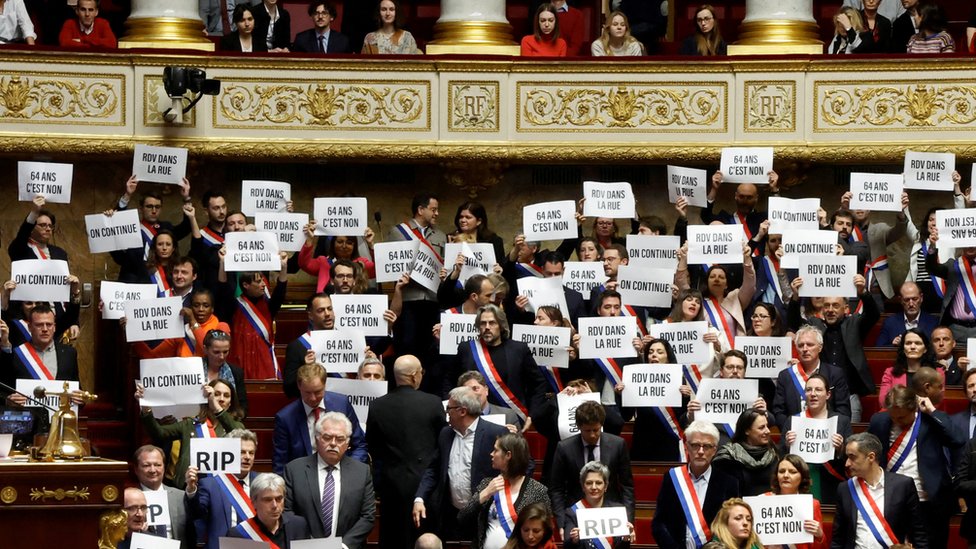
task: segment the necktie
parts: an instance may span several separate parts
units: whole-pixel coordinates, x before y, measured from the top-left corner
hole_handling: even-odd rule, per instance
[[[313,409],[314,420],[315,424],[317,424],[319,420],[321,412],[321,408],[317,407]]]
[[[325,53],[325,41],[324,43],[325,36],[323,35],[319,35],[318,38],[318,52],[321,53]]]
[[[330,465],[326,467],[327,473],[323,490],[321,507],[324,529],[327,536],[332,536],[333,514],[335,491],[335,481],[333,475],[335,467]]]
[[[219,8],[221,17],[222,27],[222,33],[227,36],[233,32],[230,20],[229,13],[230,8],[227,2],[229,0],[219,0]]]
[[[587,445],[587,461],[589,462],[596,461],[595,454],[595,445]]]

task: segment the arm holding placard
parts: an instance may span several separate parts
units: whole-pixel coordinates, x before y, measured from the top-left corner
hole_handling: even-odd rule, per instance
[[[38,195],[33,199],[31,210],[19,227],[17,233],[8,246],[8,254],[12,262],[13,261],[24,259],[34,259],[35,255],[28,246],[28,241],[35,226],[38,214],[45,204],[45,200],[43,196]]]
[[[864,341],[868,333],[878,321],[881,317],[881,313],[866,284],[864,276],[858,274],[854,276],[854,283],[857,294],[862,304],[862,309],[860,313],[854,313],[850,316],[855,319],[858,324],[858,331],[860,336],[860,340]]]
[[[722,221],[714,212],[714,203],[716,199],[718,191],[722,183],[724,176],[721,171],[716,171],[711,178],[711,184],[709,187],[706,198],[706,206],[702,208],[700,213],[703,224],[707,225],[715,221]]]
[[[673,282],[679,291],[690,289],[690,276],[688,270],[687,256],[688,252],[688,245],[686,240],[679,249],[677,253],[678,262],[674,277]]]
[[[737,297],[740,305],[743,311],[747,309],[751,303],[756,291],[756,274],[752,259],[752,250],[749,243],[743,243],[743,279],[741,287],[739,288]]]
[[[885,239],[886,246],[892,245],[903,237],[907,233],[908,215],[908,211],[910,202],[908,193],[903,190],[901,197],[901,202],[902,210],[896,215],[896,224],[888,230]]]
[[[287,252],[279,252],[280,262],[281,266],[274,289],[272,290],[269,302],[269,309],[272,319],[276,316],[282,305],[286,297],[288,273],[288,256]]]
[[[138,184],[138,180],[137,176],[133,174],[128,179],[125,184],[125,189],[123,195],[119,198],[115,209],[120,210],[125,210],[131,201],[137,190]]]

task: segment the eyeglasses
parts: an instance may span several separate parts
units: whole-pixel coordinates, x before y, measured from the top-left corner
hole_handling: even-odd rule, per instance
[[[45,229],[49,229],[53,228],[54,225],[51,223],[37,223],[34,225],[38,228]]]
[[[768,315],[754,314],[751,317],[752,320],[764,320],[772,318]]]
[[[695,18],[698,23],[708,22],[713,20],[714,18],[711,16],[706,16],[704,17]]]
[[[693,451],[696,452],[704,450],[705,451],[710,451],[716,449],[718,445],[707,443],[688,443],[688,447]]]
[[[138,512],[145,513],[149,510],[147,505],[132,505],[130,506],[124,507],[124,510],[129,513],[136,513]]]
[[[153,210],[157,210],[161,209],[161,204],[144,204],[143,207],[147,209]]]
[[[319,437],[323,442],[334,442],[338,444],[344,444],[348,439],[348,437],[339,435],[332,435],[320,434]]]
[[[330,12],[326,11],[315,11],[313,14],[314,17],[321,17],[330,16],[331,14]]]
[[[451,410],[455,410],[463,408],[460,406],[447,406],[446,409],[446,411],[450,412]]]
[[[734,364],[736,365],[722,365],[721,368],[722,370],[734,372],[739,371],[745,372],[747,366],[741,365]]]

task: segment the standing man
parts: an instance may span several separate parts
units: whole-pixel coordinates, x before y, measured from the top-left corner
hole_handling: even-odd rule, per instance
[[[804,325],[797,331],[795,344],[799,358],[778,374],[772,409],[775,420],[781,431],[785,433],[790,423],[790,418],[806,410],[806,382],[812,374],[821,374],[827,381],[827,387],[831,394],[829,401],[829,409],[839,414],[851,417],[850,396],[845,373],[837,367],[821,360],[821,352],[823,348],[823,334],[812,325]]]
[[[870,263],[865,266],[864,274],[867,280],[867,290],[873,294],[878,302],[879,309],[883,307],[883,299],[877,293],[883,295],[885,299],[890,298],[894,295],[887,255],[887,247],[893,244],[906,234],[908,219],[909,196],[907,192],[903,192],[901,196],[902,211],[897,214],[895,226],[884,223],[870,223],[870,210],[852,210],[854,224],[852,228],[851,239],[860,242],[867,242],[870,255]],[[848,209],[853,195],[849,190],[841,198],[841,209]]]
[[[568,317],[574,327],[578,326],[578,319],[582,316],[586,316],[586,311],[582,294],[575,289],[569,288],[564,285],[562,289],[566,302],[568,313]],[[556,278],[563,279],[565,259],[559,252],[545,251],[542,255],[542,268],[543,278]],[[521,316],[514,323],[532,324],[534,320],[534,314],[526,311],[528,304],[528,298],[519,294],[515,300]],[[614,281],[617,275],[614,271]]]
[[[481,416],[496,414],[500,414],[504,416],[505,420],[505,425],[511,432],[515,433],[520,432],[523,424],[514,410],[503,406],[499,406],[488,402],[488,398],[489,390],[487,382],[484,377],[480,372],[471,370],[463,373],[458,379],[458,387],[469,387],[481,403]]]
[[[217,277],[220,266],[219,250],[223,247],[225,226],[227,215],[227,204],[223,192],[209,189],[203,196],[201,201],[206,213],[208,220],[206,225],[200,229],[200,237],[194,234],[191,244],[189,255],[195,259],[199,267],[198,278],[203,286],[218,294],[218,284]],[[226,0],[232,3],[234,0]]]
[[[976,369],[967,370],[963,377],[962,384],[964,388],[968,405],[966,408],[950,416],[950,420],[957,432],[961,433],[967,442],[972,440],[976,431]],[[959,450],[953,456],[953,464],[952,471],[957,471],[962,456]]]
[[[79,381],[79,373],[76,350],[71,346],[54,341],[56,328],[55,323],[55,314],[47,303],[36,303],[29,313],[29,324],[30,340],[16,347],[11,346],[9,338],[9,330],[5,323],[0,332],[0,368],[4,372],[0,377],[5,383],[12,384],[18,379]],[[22,406],[28,404],[24,395],[14,394],[7,398],[12,402]]]
[[[99,0],[78,0],[74,10],[78,20],[66,20],[59,35],[59,45],[64,48],[117,48],[117,40],[107,20],[98,17],[99,7]]]
[[[325,2],[311,2],[308,7],[308,14],[313,22],[313,28],[298,33],[290,51],[296,52],[328,54],[351,53],[349,38],[343,34],[331,28],[331,24],[336,17],[336,9],[332,4]]]
[[[707,206],[701,210],[701,217],[703,224],[710,224],[717,221],[727,225],[735,224],[742,225],[750,247],[753,251],[753,255],[761,255],[764,244],[765,232],[760,231],[761,224],[768,219],[768,213],[757,209],[758,195],[758,187],[750,183],[742,183],[737,186],[734,195],[736,210],[730,213],[722,209],[717,215],[714,211],[714,203],[724,178],[723,173],[718,171],[713,174],[710,187],[707,196]],[[771,195],[779,195],[778,174],[774,171],[770,171],[768,175],[768,186]]]
[[[932,245],[925,260],[925,266],[930,275],[942,278],[946,283],[939,324],[950,328],[956,340],[964,341],[971,337],[976,337],[976,289],[971,282],[976,264],[976,247],[963,248],[959,258],[950,258],[940,264],[937,246]],[[937,229],[932,236],[932,240],[938,241]]]
[[[306,304],[306,309],[309,326],[309,331],[288,344],[286,349],[285,364],[283,372],[283,391],[290,398],[295,398],[299,396],[296,376],[299,369],[306,364],[314,364],[315,360],[314,354],[311,350],[311,331],[318,330],[333,330],[335,318],[331,297],[324,293],[313,294]]]
[[[310,539],[309,528],[305,519],[285,511],[286,493],[286,481],[274,473],[264,473],[255,478],[250,491],[250,496],[255,512],[255,516],[239,524],[227,533],[227,537],[248,539],[270,543],[271,547],[282,549],[290,549],[291,541]]]
[[[933,315],[921,312],[922,298],[920,289],[916,283],[911,281],[905,281],[898,290],[903,313],[889,316],[884,321],[880,332],[875,342],[875,346],[898,346],[904,333],[909,329],[916,328],[922,331],[926,336],[931,338],[932,332],[939,322]]]
[[[411,355],[403,355],[397,359],[394,365],[395,388],[388,394],[370,402],[366,433],[367,446],[371,448],[378,495],[382,504],[384,518],[380,527],[380,545],[385,548],[411,548],[417,535],[413,531],[411,516],[414,498],[425,470],[429,467],[437,447],[437,437],[445,424],[443,407],[438,397],[418,390],[424,373],[420,360]]]
[[[134,471],[143,492],[165,492],[168,505],[169,524],[151,526],[155,534],[169,539],[180,540],[181,549],[189,549],[195,547],[195,537],[192,533],[192,521],[188,532],[186,510],[184,504],[184,491],[162,484],[165,468],[165,456],[162,449],[152,445],[145,445],[136,450],[134,456]]]

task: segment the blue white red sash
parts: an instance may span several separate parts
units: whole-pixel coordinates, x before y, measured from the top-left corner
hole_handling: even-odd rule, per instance
[[[622,384],[622,369],[613,358],[607,358],[605,359],[598,358],[593,359],[609,380],[611,380],[614,386]]]
[[[782,303],[783,300],[783,293],[778,275],[779,271],[779,262],[767,256],[762,258],[761,265],[768,281],[768,285],[772,286],[777,296]]]
[[[243,297],[238,297],[237,300],[241,311],[252,326],[261,336],[267,345],[273,346],[271,334],[271,321],[262,317],[258,310],[254,307],[252,303]]]
[[[801,402],[805,403],[806,399],[805,390],[805,384],[809,377],[806,373],[801,364],[798,363],[787,369],[789,377],[798,393],[800,397]]]
[[[970,310],[976,312],[976,280],[971,263],[964,257],[959,257],[956,261],[955,267],[960,276],[961,283],[960,287]]]
[[[32,239],[28,239],[28,246],[32,251],[37,259],[45,260],[50,259],[46,251],[46,247],[42,248],[36,241]]]
[[[469,341],[474,361],[477,368],[484,377],[492,394],[507,406],[516,412],[524,422],[528,416],[527,410],[501,378],[493,363],[486,345],[479,339],[474,339]]]
[[[38,355],[33,346],[27,343],[24,343],[15,348],[13,352],[27,369],[33,379],[42,380],[53,380],[55,379]]]
[[[659,420],[677,440],[679,451],[680,461],[685,462],[687,459],[684,442],[685,438],[684,431],[681,427],[673,408],[667,407],[651,407],[650,409]]]
[[[268,278],[262,273],[259,273],[262,280],[264,284],[264,295],[269,301],[271,297],[270,284]]]
[[[231,474],[213,474],[214,478],[224,495],[230,502],[236,513],[237,519],[241,523],[254,517],[255,513],[252,502],[237,477]]]
[[[732,216],[734,224],[741,225],[746,236],[748,241],[752,242],[753,235],[747,223],[747,216],[742,214],[738,212],[734,212]],[[752,250],[752,256],[758,256],[759,252],[758,248]]]
[[[184,343],[186,344],[192,355],[196,355],[196,338],[193,332],[188,324],[184,324]]]
[[[498,516],[499,522],[507,538],[511,538],[517,518],[517,513],[514,506],[514,499],[511,492],[511,486],[508,480],[504,480],[504,489],[494,494],[494,500],[496,512]]]
[[[730,424],[726,423],[724,424],[714,424],[718,427],[719,427],[723,428],[730,439],[734,437],[734,427]]]
[[[669,475],[677,496],[696,547],[701,547],[710,539],[711,533],[703,514],[701,504],[695,491],[687,466],[684,465],[670,469]]]
[[[930,279],[933,285],[935,292],[940,299],[944,297],[946,289],[946,283],[944,279],[938,277],[931,273],[929,273]],[[922,244],[922,251],[923,257],[928,256],[928,240]]]
[[[854,224],[849,240],[851,242],[860,242],[865,241],[864,233],[861,228]]]
[[[916,411],[915,418],[911,429],[907,429],[902,431],[892,444],[888,451],[887,462],[887,467],[890,472],[898,472],[898,471],[908,456],[914,449],[917,439],[921,422],[919,413]]]
[[[702,375],[697,365],[693,364],[683,366],[684,377],[691,389],[693,393],[697,393],[699,385],[702,379]]]
[[[219,247],[223,245],[224,241],[224,236],[208,227],[203,227],[201,231],[202,242],[209,247]]]
[[[197,438],[218,438],[213,425],[209,419],[205,420],[207,421],[201,422],[197,421],[194,426],[194,430]]]
[[[406,223],[400,223],[396,228],[404,237],[406,241],[417,240],[427,246],[438,260],[443,263],[443,260],[427,239],[423,235],[420,230],[412,227]]]
[[[887,255],[881,255],[865,265],[865,272],[864,274],[866,281],[865,289],[870,289],[874,278],[874,273],[878,271],[883,271],[889,268]]]
[[[712,326],[725,333],[727,339],[730,345],[734,345],[734,341],[735,335],[734,326],[730,326],[720,303],[717,298],[710,296],[703,299],[702,304]]]
[[[561,368],[540,365],[540,369],[543,375],[543,376],[554,390],[554,392],[558,393],[562,391],[564,387],[558,370]]]
[[[144,246],[144,254],[143,261],[147,261],[150,248],[151,248],[152,242],[158,232],[153,226],[145,221],[142,221],[140,225],[140,229]]]
[[[241,522],[235,528],[236,531],[247,539],[250,539],[256,541],[262,541],[269,544],[271,549],[282,549],[277,545],[267,536],[261,531],[257,518],[251,518],[246,521]]]
[[[545,278],[545,274],[541,268],[531,263],[522,263],[520,262],[515,264],[515,269],[519,278],[531,276],[538,278]]]
[[[444,311],[445,313],[452,314],[462,314],[462,309],[459,307],[454,307]]]
[[[592,538],[588,540],[599,549],[613,549],[613,537],[605,537],[603,538]],[[578,513],[579,510],[585,508],[591,508],[586,503],[584,498],[571,506],[574,513]]]
[[[865,481],[859,478],[850,478],[847,483],[853,501],[866,524],[878,543],[886,549],[898,543],[897,538],[868,491]]]
[[[632,305],[623,305],[620,310],[620,315],[634,318],[636,322],[638,329],[642,336],[648,336],[647,328],[639,315]]]
[[[32,342],[32,336],[29,330],[28,324],[25,320],[21,319],[16,319],[13,323],[14,326],[17,327],[26,342]]]
[[[155,270],[149,274],[150,281],[157,287],[157,297],[170,297],[172,294],[172,289],[166,275],[164,268],[161,266],[157,266]]]
[[[310,336],[310,332],[303,333],[298,339],[299,343],[307,350],[311,350],[311,345],[312,347]]]

